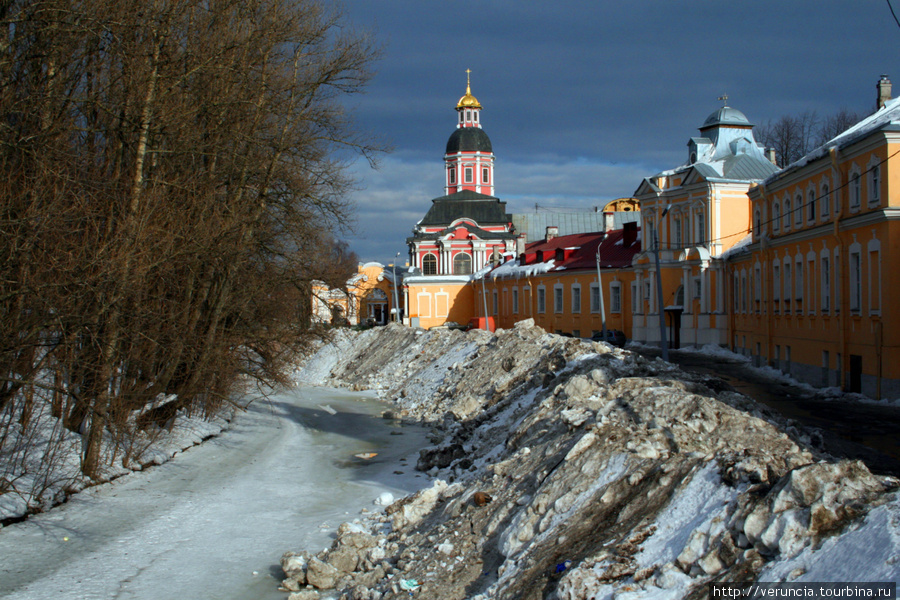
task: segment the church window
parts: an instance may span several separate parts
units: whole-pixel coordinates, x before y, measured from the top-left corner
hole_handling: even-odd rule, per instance
[[[474,121],[476,124],[479,120],[479,114],[476,110],[473,115],[474,119]]]
[[[471,121],[472,117],[472,112],[469,110],[467,110],[466,113],[466,120]]]
[[[471,256],[462,252],[460,252],[453,257],[453,273],[460,275],[472,273],[472,263]]]
[[[489,168],[483,166],[482,171],[482,183],[486,184],[489,183]]]
[[[455,168],[450,168],[449,171],[449,183],[451,184],[455,184],[456,182],[456,173]]]
[[[464,178],[465,183],[472,183],[473,181],[473,168],[471,167],[465,167],[464,172],[465,180]]]
[[[436,257],[432,254],[426,254],[422,259],[422,270],[424,275],[437,275],[437,261]]]

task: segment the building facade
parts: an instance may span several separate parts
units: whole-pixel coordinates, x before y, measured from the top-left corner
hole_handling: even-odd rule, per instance
[[[728,342],[734,350],[750,356],[758,364],[768,364],[806,382],[819,386],[835,386],[879,398],[900,396],[900,332],[897,311],[890,309],[890,299],[898,289],[898,278],[892,266],[900,252],[900,116],[900,101],[888,100],[880,110],[749,191],[753,213],[753,232],[746,245],[727,257],[732,332]],[[878,97],[885,101],[881,80]]]

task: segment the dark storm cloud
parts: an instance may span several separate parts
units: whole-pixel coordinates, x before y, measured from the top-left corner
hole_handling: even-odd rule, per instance
[[[883,1],[813,1],[685,2],[634,0],[628,2],[564,1],[557,2],[357,0],[344,4],[353,23],[372,29],[386,50],[367,94],[354,101],[359,125],[377,133],[396,149],[393,162],[398,178],[386,172],[364,182],[368,189],[356,198],[363,208],[391,191],[376,186],[394,186],[422,196],[404,209],[422,217],[432,198],[441,194],[441,159],[446,141],[455,126],[454,104],[465,91],[465,69],[472,68],[472,92],[483,105],[483,123],[497,154],[497,195],[503,198],[543,198],[547,205],[602,195],[608,198],[632,194],[641,179],[625,181],[639,171],[645,176],[681,164],[686,158],[685,144],[705,118],[722,104],[716,98],[727,93],[730,104],[758,124],[811,109],[825,117],[844,107],[863,113],[873,109],[877,76],[894,71],[900,32]],[[559,176],[573,160],[597,167],[590,171],[605,178],[602,182],[577,181],[563,186]],[[398,181],[401,164],[433,170],[418,179],[437,188],[412,191],[409,181]],[[535,189],[534,181],[557,181],[556,189]],[[392,243],[400,248],[414,221],[404,224],[402,236]],[[900,70],[894,77],[900,87]]]

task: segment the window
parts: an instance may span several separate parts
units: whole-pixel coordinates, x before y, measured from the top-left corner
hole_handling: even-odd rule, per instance
[[[798,192],[795,198],[794,219],[794,224],[798,227],[802,225],[803,215],[803,198],[802,193]]]
[[[877,205],[880,201],[880,165],[876,163],[870,167],[868,181],[868,199],[870,205]]]
[[[598,284],[592,283],[589,290],[590,300],[590,309],[591,313],[600,313],[600,308],[599,289]]]
[[[820,302],[822,311],[827,313],[830,309],[830,289],[831,285],[830,264],[830,260],[828,256],[821,256],[821,271],[820,275],[821,287],[821,300]]]
[[[537,313],[542,314],[546,312],[546,291],[544,286],[539,286],[537,290]]]
[[[638,287],[638,282],[631,282],[631,294],[632,314],[641,314],[640,308],[641,308],[639,300]]]
[[[512,310],[513,314],[518,314],[519,310],[519,297],[518,288],[515,286],[512,290]]]
[[[490,180],[489,175],[489,168],[483,166],[482,171],[482,183],[487,184],[488,184]]]
[[[784,278],[784,310],[786,314],[791,311],[792,287],[791,264],[790,259],[788,259],[784,264],[783,270]]]
[[[614,282],[610,284],[611,313],[621,313],[622,309],[621,292],[621,284],[618,282]]]
[[[784,203],[784,228],[786,231],[790,229],[791,221],[791,203],[790,199],[786,199]]]
[[[851,175],[850,184],[850,209],[859,209],[861,200],[860,183],[860,176],[858,172]]]
[[[698,245],[702,245],[706,243],[706,235],[705,213],[701,211],[697,215],[697,230],[698,228],[697,243]]]
[[[753,225],[754,231],[757,236],[762,235],[761,224],[761,213],[759,209],[755,209],[754,216]]]
[[[561,284],[557,284],[554,288],[554,313],[564,313],[563,302],[563,288]]]
[[[437,260],[435,255],[429,253],[425,255],[422,259],[422,271],[424,275],[433,275],[437,274]]]
[[[814,190],[809,190],[808,193],[807,209],[808,215],[808,222],[814,223],[816,219],[816,195]]]
[[[802,259],[798,257],[795,267],[795,279],[796,281],[794,289],[794,295],[797,302],[797,307],[798,311],[801,310],[801,302],[804,296],[804,275]]]
[[[472,183],[473,181],[473,168],[471,167],[465,167],[464,171],[465,177],[464,181],[466,182],[464,183]]]
[[[525,312],[526,315],[531,315],[533,309],[531,300],[532,298],[532,290],[530,286],[525,286],[523,289],[523,296]]]
[[[453,259],[453,274],[472,274],[472,260],[470,255],[460,252],[455,255]]]
[[[492,314],[496,316],[498,313],[498,294],[496,290],[494,290],[492,296]]]
[[[472,112],[471,110],[467,110],[466,113],[466,120],[472,120]]]
[[[850,310],[855,313],[860,312],[861,302],[861,270],[860,252],[857,250],[850,253],[849,258],[850,306]]]
[[[455,184],[456,182],[456,172],[455,168],[450,168],[449,171],[448,175],[448,179],[450,184]]]
[[[880,250],[880,243],[876,240],[871,240],[868,247],[869,253],[868,269],[869,277],[868,275],[869,288],[868,292],[869,298],[869,306],[870,314],[880,314],[881,310],[881,273]]]
[[[760,312],[761,293],[761,268],[758,263],[754,268],[754,286],[755,312],[758,313]]]
[[[830,196],[830,188],[828,183],[824,183],[822,186],[821,197],[821,216],[826,218],[829,214]]]
[[[700,277],[693,277],[693,299],[700,300],[702,295],[702,281]]]
[[[780,222],[781,218],[780,207],[779,203],[776,202],[773,206],[772,228],[774,232],[778,232],[780,229]]]
[[[780,308],[781,285],[780,266],[776,264],[777,265],[773,265],[773,290],[774,312],[779,312]]]
[[[572,286],[571,292],[572,296],[571,302],[572,306],[572,312],[576,314],[581,313],[581,286],[576,284]]]
[[[676,218],[674,221],[674,243],[675,247],[682,247],[682,222],[680,218]]]

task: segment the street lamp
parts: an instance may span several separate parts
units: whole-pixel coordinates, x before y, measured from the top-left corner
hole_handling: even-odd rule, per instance
[[[395,322],[399,322],[399,301],[397,288],[396,265],[397,260],[401,253],[397,251],[394,263],[392,264],[394,295],[394,309],[393,311],[395,316],[394,318]]]
[[[659,251],[660,241],[660,227],[662,220],[667,214],[671,207],[670,203],[661,214],[656,224],[655,259],[657,286],[657,293],[659,317],[660,341],[661,351],[663,360],[668,362],[669,358],[668,353],[668,345],[666,337],[666,330],[664,317],[663,302],[662,279],[661,275]]]
[[[596,260],[598,283],[599,306],[601,315],[601,338],[603,341],[607,341],[606,336],[606,332],[605,311],[601,275],[600,258],[601,256],[600,251],[603,241],[605,241],[607,234],[605,231],[597,247]]]

